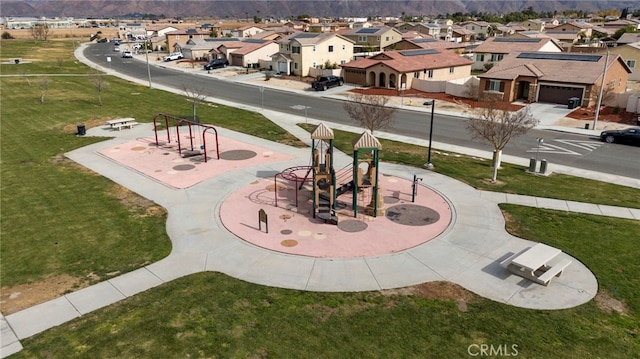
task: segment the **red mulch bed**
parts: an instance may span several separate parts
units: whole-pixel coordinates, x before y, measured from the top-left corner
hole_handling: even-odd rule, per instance
[[[598,119],[603,121],[631,125],[636,125],[636,115],[633,113],[627,112],[618,108],[607,106],[603,106],[599,112]],[[595,116],[595,108],[578,108],[569,114],[567,117],[580,120],[594,120]]]
[[[484,107],[482,102],[467,98],[454,96],[444,93],[434,93],[424,92],[413,89],[408,89],[403,91],[403,96],[408,97],[419,97],[427,99],[432,99],[459,104],[464,104],[472,108]],[[374,88],[368,88],[366,89],[356,89],[350,90],[351,92],[362,93],[368,95],[399,96],[401,96],[400,92],[394,89]],[[514,104],[504,104],[509,111],[517,111],[525,106]]]

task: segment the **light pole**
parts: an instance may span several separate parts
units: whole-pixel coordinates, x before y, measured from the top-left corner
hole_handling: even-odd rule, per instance
[[[542,137],[538,137],[540,138],[537,138],[538,145],[537,147],[535,161],[536,159],[536,164],[537,162],[538,156],[540,147],[544,140]]]
[[[152,88],[151,76],[150,72],[150,68],[148,54],[148,50],[147,41],[145,38],[145,55],[147,67],[148,77],[149,84],[149,88]]]
[[[433,164],[431,162],[431,157],[432,139],[433,129],[434,115],[435,103],[435,99],[429,101],[427,101],[422,104],[426,106],[431,106],[430,131],[429,129],[429,142],[428,153],[427,162],[422,166],[425,168],[430,170],[434,168]]]

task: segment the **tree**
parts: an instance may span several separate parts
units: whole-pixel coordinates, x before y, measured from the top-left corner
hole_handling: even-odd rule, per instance
[[[47,40],[50,32],[50,29],[47,23],[38,23],[31,27],[31,33],[32,37],[36,40]]]
[[[497,181],[497,172],[500,165],[502,150],[511,139],[521,136],[538,124],[538,120],[534,119],[528,107],[515,112],[508,111],[508,103],[504,102],[500,102],[498,96],[494,95],[487,95],[482,99],[486,107],[479,108],[470,119],[467,125],[467,129],[471,132],[472,137],[486,140],[493,146],[494,151],[492,183]]]
[[[5,31],[4,31],[1,36],[1,37],[3,40],[14,39],[14,38],[9,32]]]
[[[183,83],[183,89],[186,95],[192,103],[192,120],[195,122],[199,122],[196,115],[196,109],[199,104],[202,103],[207,96],[206,92],[204,88],[196,87],[189,87]]]
[[[50,81],[48,77],[41,77],[38,81],[38,86],[40,90],[40,102],[44,104],[46,94],[47,94],[50,82]]]
[[[627,25],[627,26],[620,28],[611,36],[617,40],[625,33],[630,32],[628,33],[633,33],[637,32],[636,28],[630,25]]]
[[[360,93],[356,93],[347,95],[348,100],[344,103],[343,107],[351,119],[358,123],[366,129],[373,135],[374,131],[385,128],[393,124],[393,116],[395,112],[395,108],[386,106],[390,98],[388,96],[372,95],[367,95]]]
[[[109,88],[109,83],[105,81],[104,77],[101,73],[97,73],[95,74],[90,76],[90,80],[92,84],[97,92],[99,101],[99,105],[101,106],[103,105],[102,96],[103,91]]]

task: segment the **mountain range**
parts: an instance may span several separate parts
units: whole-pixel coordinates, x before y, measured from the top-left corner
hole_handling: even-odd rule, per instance
[[[619,9],[633,5],[634,1],[604,0],[441,0],[436,1],[400,0],[301,0],[134,0],[2,0],[0,16],[7,17],[28,16],[92,18],[119,17],[134,14],[146,14],[163,15],[167,17],[198,18],[223,18],[272,17],[281,18],[305,14],[315,17],[359,17],[417,15],[433,16],[457,13],[485,13],[502,14],[524,10],[530,7],[537,12],[548,12],[568,10],[581,10],[588,13],[600,10]],[[635,6],[640,8],[640,3]]]

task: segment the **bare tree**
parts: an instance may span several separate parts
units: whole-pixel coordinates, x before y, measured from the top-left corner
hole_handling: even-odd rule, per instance
[[[602,97],[600,101],[601,104],[606,104],[611,102],[615,99],[614,85],[610,83],[605,85],[602,91]],[[600,95],[600,85],[596,84],[592,86],[591,95],[592,100],[597,103],[597,101]]]
[[[24,77],[27,82],[30,87],[31,85],[31,83],[30,78],[28,74],[28,70],[25,68],[20,68],[19,73],[20,75]]]
[[[36,40],[47,40],[50,32],[50,29],[47,23],[38,23],[33,25],[30,30],[31,30],[31,34],[35,41]]]
[[[64,63],[64,59],[62,58],[57,58],[56,60],[58,68],[61,69],[62,69]]]
[[[383,129],[393,124],[393,116],[395,112],[395,108],[386,106],[390,98],[388,96],[372,95],[368,95],[360,93],[356,93],[347,95],[348,101],[343,104],[343,107],[350,117],[366,129],[372,134],[377,130]]]
[[[94,87],[97,92],[98,96],[99,104],[101,106],[103,106],[102,95],[103,91],[104,91],[109,88],[109,83],[105,81],[105,80],[104,76],[100,73],[96,73],[90,76],[90,81]]]
[[[538,120],[534,119],[528,107],[515,112],[508,111],[508,103],[498,101],[498,97],[489,95],[483,98],[486,107],[478,109],[467,124],[467,129],[470,131],[473,138],[479,138],[487,141],[494,147],[493,173],[491,181],[496,183],[497,177],[497,171],[500,166],[502,150],[510,140],[524,134],[533,127],[538,124]]]
[[[47,94],[50,83],[50,81],[48,77],[40,77],[38,81],[38,86],[40,90],[40,102],[44,104],[46,94]]]
[[[202,103],[207,96],[205,89],[200,87],[190,87],[184,84],[183,85],[183,89],[185,94],[192,103],[192,112],[193,120],[198,122],[196,115],[196,109],[199,104]]]

